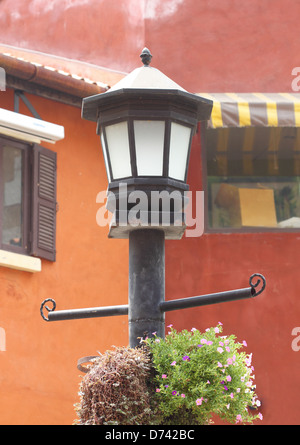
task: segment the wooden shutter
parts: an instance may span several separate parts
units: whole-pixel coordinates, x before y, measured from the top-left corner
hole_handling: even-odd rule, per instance
[[[33,164],[32,162],[33,172],[32,211],[31,240],[31,254],[51,261],[55,261],[56,253],[55,245],[56,239],[56,153],[39,145],[34,145],[33,150]]]

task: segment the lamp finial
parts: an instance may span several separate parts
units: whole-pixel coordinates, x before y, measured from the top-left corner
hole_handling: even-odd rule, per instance
[[[142,62],[146,67],[150,65],[152,57],[152,55],[149,50],[149,49],[145,47],[140,55]]]

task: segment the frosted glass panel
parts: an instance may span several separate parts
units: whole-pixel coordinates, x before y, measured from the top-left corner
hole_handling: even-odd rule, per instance
[[[127,122],[123,122],[111,125],[105,127],[108,150],[110,161],[112,169],[112,173],[113,179],[117,179],[127,177],[132,175],[130,160],[129,142],[128,135],[128,129]]]
[[[175,179],[184,181],[185,179],[186,166],[191,132],[191,128],[172,122],[171,127],[170,151],[169,158],[169,176]]]
[[[138,176],[162,176],[163,170],[163,153],[164,145],[165,123],[164,121],[149,121],[139,120],[134,122],[134,127],[136,150],[137,172]]]
[[[109,169],[108,161],[107,156],[107,146],[106,148],[103,132],[101,132],[101,143],[103,151],[103,154],[105,163],[106,173],[107,171],[108,182],[111,182],[111,177]]]

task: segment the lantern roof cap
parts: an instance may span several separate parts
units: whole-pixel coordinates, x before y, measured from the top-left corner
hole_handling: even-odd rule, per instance
[[[135,69],[129,74],[122,79],[111,88],[107,92],[107,93],[118,90],[125,89],[157,89],[172,90],[176,90],[187,91],[184,89],[159,70],[155,68],[148,66],[144,66]]]
[[[104,93],[88,97],[83,99],[82,108],[82,117],[86,119],[96,121],[98,117],[98,110],[108,104],[111,106],[113,102],[117,103],[118,100],[126,96],[132,98],[137,97],[150,98],[159,97],[171,100],[176,97],[195,108],[198,116],[198,120],[208,120],[210,116],[213,102],[208,99],[200,97],[187,91],[159,70],[149,66],[152,58],[152,55],[148,49],[144,48],[140,56],[143,64],[143,66],[135,69]]]
[[[132,88],[133,89],[153,89],[176,90],[187,91],[184,89],[159,70],[150,66],[152,55],[148,48],[144,48],[140,56],[143,66],[135,69],[130,73],[113,86],[109,91],[113,91]]]

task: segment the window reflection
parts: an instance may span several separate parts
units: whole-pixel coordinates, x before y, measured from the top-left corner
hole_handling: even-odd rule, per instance
[[[22,245],[22,149],[7,145],[2,147],[2,161],[3,183],[3,193],[2,200],[3,206],[2,213],[3,217],[2,222],[2,243],[5,244],[20,246]]]
[[[254,127],[247,128],[227,128],[207,130],[206,145],[207,172],[208,178],[208,205],[209,227],[214,229],[231,228],[257,228],[261,227],[282,229],[289,228],[300,228],[300,129],[288,127],[281,128]]]

